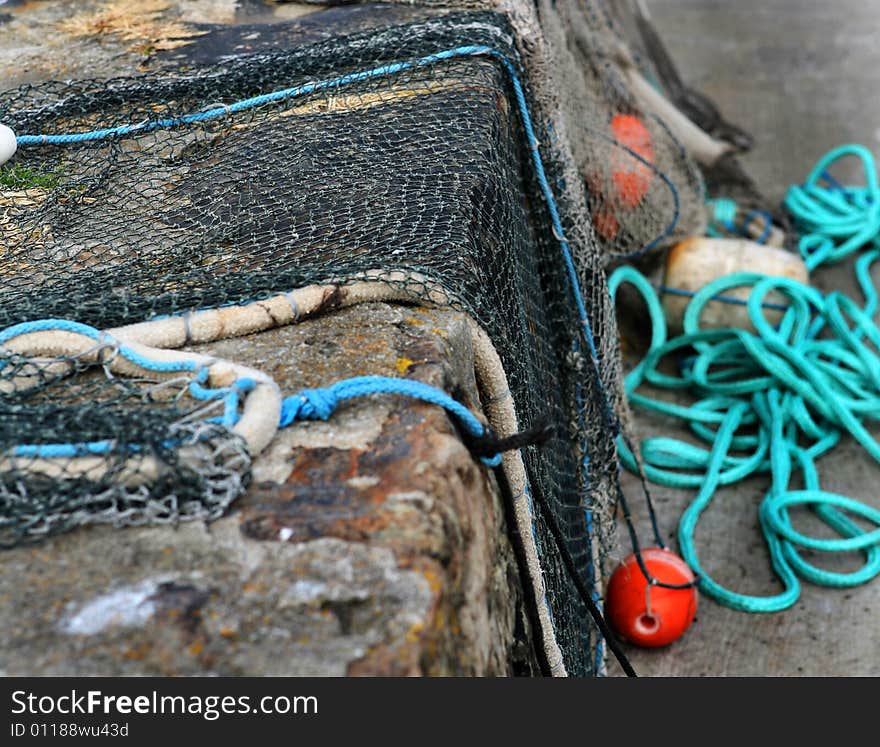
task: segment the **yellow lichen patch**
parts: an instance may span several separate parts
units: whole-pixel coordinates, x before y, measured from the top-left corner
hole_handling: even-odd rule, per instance
[[[404,357],[398,357],[396,361],[395,367],[399,374],[405,374],[408,370],[414,363],[414,361],[408,358]]]
[[[28,189],[0,191],[0,207],[8,206],[25,207],[36,207],[45,200],[48,195],[46,190],[39,188],[28,188]]]
[[[174,49],[189,43],[193,37],[206,33],[194,28],[168,13],[171,4],[165,0],[106,0],[97,10],[78,14],[58,24],[59,30],[73,37],[97,37],[109,35],[123,41],[133,42],[132,48],[143,52]]]
[[[420,621],[415,623],[410,627],[405,636],[406,643],[418,643],[421,639],[425,626],[423,622]]]
[[[439,596],[444,587],[444,581],[432,568],[427,568],[422,571],[423,576],[427,581],[431,590],[434,594]]]

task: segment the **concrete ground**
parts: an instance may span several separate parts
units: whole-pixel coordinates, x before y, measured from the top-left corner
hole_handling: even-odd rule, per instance
[[[862,143],[875,152],[880,151],[880,102],[876,95],[880,57],[880,2],[876,0],[774,0],[773,4],[759,0],[649,0],[649,8],[686,81],[713,98],[727,118],[755,134],[755,147],[742,161],[764,193],[778,203],[790,183],[802,181],[816,160],[833,146],[850,142]],[[786,612],[767,615],[746,614],[721,607],[705,596],[701,598],[696,622],[682,640],[665,649],[652,651],[626,648],[637,671],[643,675],[880,675],[880,579],[865,586],[847,591],[804,585],[801,601]],[[773,594],[781,588],[772,575],[757,521],[757,508],[766,486],[765,479],[756,479],[721,493],[698,526],[697,543],[706,568],[720,581],[746,593]],[[879,505],[880,466],[850,439],[818,463],[824,488]],[[653,490],[665,531],[672,540],[679,516],[694,494],[656,486]],[[812,280],[820,289],[841,288],[859,300],[850,263],[816,272]],[[640,436],[671,431],[669,423],[637,413]],[[853,557],[824,561],[826,567],[854,569],[859,560]],[[854,183],[859,169],[853,163],[837,173]],[[650,537],[642,510],[639,525],[643,538]],[[630,496],[639,495],[632,479],[626,483]],[[629,546],[621,534],[622,547]]]

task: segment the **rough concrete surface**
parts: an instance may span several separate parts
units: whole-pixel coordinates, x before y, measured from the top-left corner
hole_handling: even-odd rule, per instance
[[[843,0],[831,3],[814,0],[739,0],[732,2],[705,0],[649,0],[650,13],[686,80],[714,99],[726,117],[755,134],[755,147],[742,161],[763,192],[778,203],[790,183],[802,181],[816,160],[833,146],[849,142],[863,143],[875,152],[880,151],[880,107],[876,96],[880,30],[880,3],[875,0]],[[880,675],[880,580],[855,589],[837,590],[804,584],[802,599],[789,611],[767,615],[736,613],[702,596],[695,624],[682,640],[665,649],[650,651],[626,648],[638,672],[645,675]],[[767,484],[759,477],[722,492],[697,527],[697,547],[707,568],[718,580],[746,593],[769,594],[779,591],[757,523],[757,508]],[[880,466],[849,438],[818,464],[823,488],[879,505]],[[653,486],[661,521],[673,545],[677,520],[694,493]],[[850,262],[814,273],[812,282],[821,289],[839,288],[860,300]],[[640,437],[653,434],[677,435],[668,422],[636,412]],[[856,568],[859,558],[815,558],[827,567]],[[859,183],[855,164],[847,164],[837,174],[851,183]],[[633,502],[639,494],[635,479],[625,484]],[[639,522],[641,536],[650,537],[642,509]],[[621,533],[621,548],[629,546]]]

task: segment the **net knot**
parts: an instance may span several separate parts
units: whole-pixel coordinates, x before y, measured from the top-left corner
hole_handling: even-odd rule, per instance
[[[280,424],[282,428],[298,420],[328,420],[338,406],[339,400],[335,393],[329,389],[305,389],[283,400],[280,418]]]

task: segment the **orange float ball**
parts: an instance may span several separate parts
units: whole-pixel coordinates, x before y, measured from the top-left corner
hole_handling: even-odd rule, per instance
[[[639,205],[650,188],[655,173],[649,166],[635,158],[624,150],[614,148],[610,154],[612,177],[618,199],[625,208],[632,209]],[[616,141],[638,155],[649,164],[654,164],[655,156],[651,134],[640,118],[634,115],[622,114],[615,114],[611,121],[611,130]]]
[[[683,635],[694,619],[697,607],[697,593],[695,587],[680,589],[671,589],[653,585],[650,590],[650,613],[646,592],[648,583],[639,566],[635,554],[630,554],[613,572],[606,591],[605,608],[606,616],[619,635],[634,644],[645,647],[658,647],[668,645]],[[695,578],[693,572],[681,558],[668,550],[654,547],[641,550],[641,555],[646,568],[653,578],[663,583],[676,584],[692,583]]]
[[[613,240],[619,231],[620,225],[614,214],[607,210],[598,210],[592,215],[594,228],[601,237],[607,240]]]

